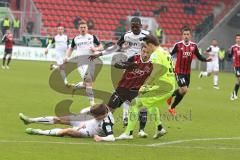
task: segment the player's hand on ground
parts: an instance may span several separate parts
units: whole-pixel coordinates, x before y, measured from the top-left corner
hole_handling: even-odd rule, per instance
[[[94,139],[97,143],[98,142],[102,141],[102,137],[98,136],[99,135],[94,135]]]

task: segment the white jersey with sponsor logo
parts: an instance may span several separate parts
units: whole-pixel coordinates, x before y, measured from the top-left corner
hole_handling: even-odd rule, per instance
[[[124,44],[125,43],[130,47],[125,51],[128,53],[126,53],[128,57],[129,58],[135,55],[135,54],[139,54],[141,50],[142,46],[144,43],[141,39],[145,37],[145,36],[150,34],[150,32],[146,30],[141,30],[140,34],[136,35],[131,31],[128,32],[123,35],[118,42],[119,47],[120,46]]]
[[[52,44],[55,44],[55,48],[56,54],[65,54],[68,48],[68,44],[69,40],[67,35],[62,34],[62,35],[59,34],[55,36],[52,42]]]
[[[72,126],[77,130],[80,125],[84,125],[87,127],[79,129],[80,134],[81,132],[81,137],[93,137],[95,135],[104,136],[113,135],[113,130],[114,120],[113,116],[111,112],[109,112],[107,116],[102,120],[91,119],[91,120],[81,122],[77,121],[76,122],[72,122]]]
[[[83,35],[79,35],[75,37],[72,41],[71,46],[71,48],[75,48],[76,46],[77,52],[78,57],[80,55],[92,55],[92,51],[90,50],[91,48],[92,47],[100,45],[100,43],[98,39],[97,39],[95,35],[87,34]]]

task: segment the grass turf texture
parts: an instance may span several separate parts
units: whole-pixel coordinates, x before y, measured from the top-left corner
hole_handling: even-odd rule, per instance
[[[28,135],[24,132],[27,127],[47,129],[58,127],[67,127],[59,125],[53,126],[34,124],[26,126],[19,120],[18,113],[21,112],[33,117],[47,115],[55,115],[54,108],[59,101],[66,99],[71,99],[74,101],[71,107],[71,112],[77,113],[82,108],[88,106],[88,101],[86,97],[78,96],[74,96],[58,93],[50,88],[48,81],[51,71],[48,70],[50,63],[44,62],[20,61],[13,61],[10,70],[0,70],[0,98],[0,158],[5,160],[10,159],[38,160],[43,159],[57,159],[61,160],[74,159],[131,159],[151,159],[188,160],[216,159],[220,160],[225,159],[240,159],[240,141],[240,127],[239,123],[240,115],[240,101],[230,101],[230,94],[234,86],[235,78],[233,73],[220,73],[220,90],[213,89],[212,84],[212,77],[208,78],[198,79],[198,72],[194,71],[191,76],[191,83],[189,91],[181,103],[177,108],[178,117],[174,120],[167,112],[167,106],[162,106],[161,111],[163,122],[165,127],[168,132],[165,136],[157,140],[153,140],[154,128],[153,124],[147,124],[146,131],[150,136],[146,139],[141,139],[137,137],[137,127],[135,133],[135,139],[131,141],[117,141],[113,143],[97,143],[90,139],[52,137],[33,135]],[[104,67],[96,81],[95,88],[112,92],[113,89],[111,84],[109,68]],[[122,109],[120,109],[114,114],[116,122],[114,130],[117,137],[124,131],[121,119]],[[69,81],[76,82],[79,78],[78,74],[75,70],[69,77]],[[216,138],[230,138],[228,139],[214,139]]]

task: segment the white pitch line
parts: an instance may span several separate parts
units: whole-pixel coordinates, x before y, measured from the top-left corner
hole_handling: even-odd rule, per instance
[[[98,143],[93,141],[92,143],[80,142],[66,142],[50,141],[24,141],[18,140],[20,141],[16,140],[0,140],[0,143],[34,143],[49,144],[61,144],[76,145],[99,145],[114,146],[134,146],[143,147],[147,147],[149,146],[139,144],[123,143],[116,143],[112,142],[106,143],[108,142],[104,143]]]
[[[222,138],[218,137],[220,138],[201,138],[195,139],[183,140],[179,140],[166,142],[151,144],[150,144],[146,146],[152,147],[163,146],[167,145],[178,144],[187,142],[200,141],[207,141],[222,140],[240,140],[240,137],[228,137]]]
[[[231,149],[236,150],[240,149],[240,148],[229,147],[203,147],[185,146],[177,146],[173,144],[177,144],[184,143],[186,142],[201,141],[228,140],[240,140],[240,137],[226,137],[224,138],[208,138],[183,140],[178,140],[166,142],[150,144],[144,144],[126,143],[116,143],[112,142],[106,143],[98,143],[94,142],[90,143],[82,142],[68,142],[50,141],[34,141],[16,140],[0,140],[0,143],[32,143],[51,144],[59,144],[78,145],[97,145],[114,146],[126,146],[145,147],[168,147],[172,148],[176,147],[189,149],[193,148],[194,149],[219,149],[224,150]]]
[[[170,148],[174,148],[189,149],[208,149],[206,150],[210,149],[225,150],[240,150],[240,148],[232,147],[224,147],[222,146],[218,147],[220,146],[216,147],[207,147],[209,146],[205,147],[201,147],[187,146],[183,145],[185,146],[177,146],[173,145],[175,146],[165,146],[163,147]]]

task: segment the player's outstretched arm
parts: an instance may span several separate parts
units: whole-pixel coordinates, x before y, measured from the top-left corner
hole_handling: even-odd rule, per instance
[[[203,62],[208,62],[212,61],[212,58],[210,57],[206,58],[201,54],[200,53],[197,47],[196,48],[194,53],[199,60]]]
[[[97,136],[99,135],[94,135],[94,139],[96,142],[105,141],[111,142],[115,141],[115,139],[114,135],[109,135],[105,137]]]
[[[101,56],[110,54],[114,52],[115,52],[120,49],[120,46],[118,45],[114,45],[112,46],[111,46],[101,52],[100,52],[97,54],[95,54],[88,57],[90,58],[88,59],[93,60]]]

